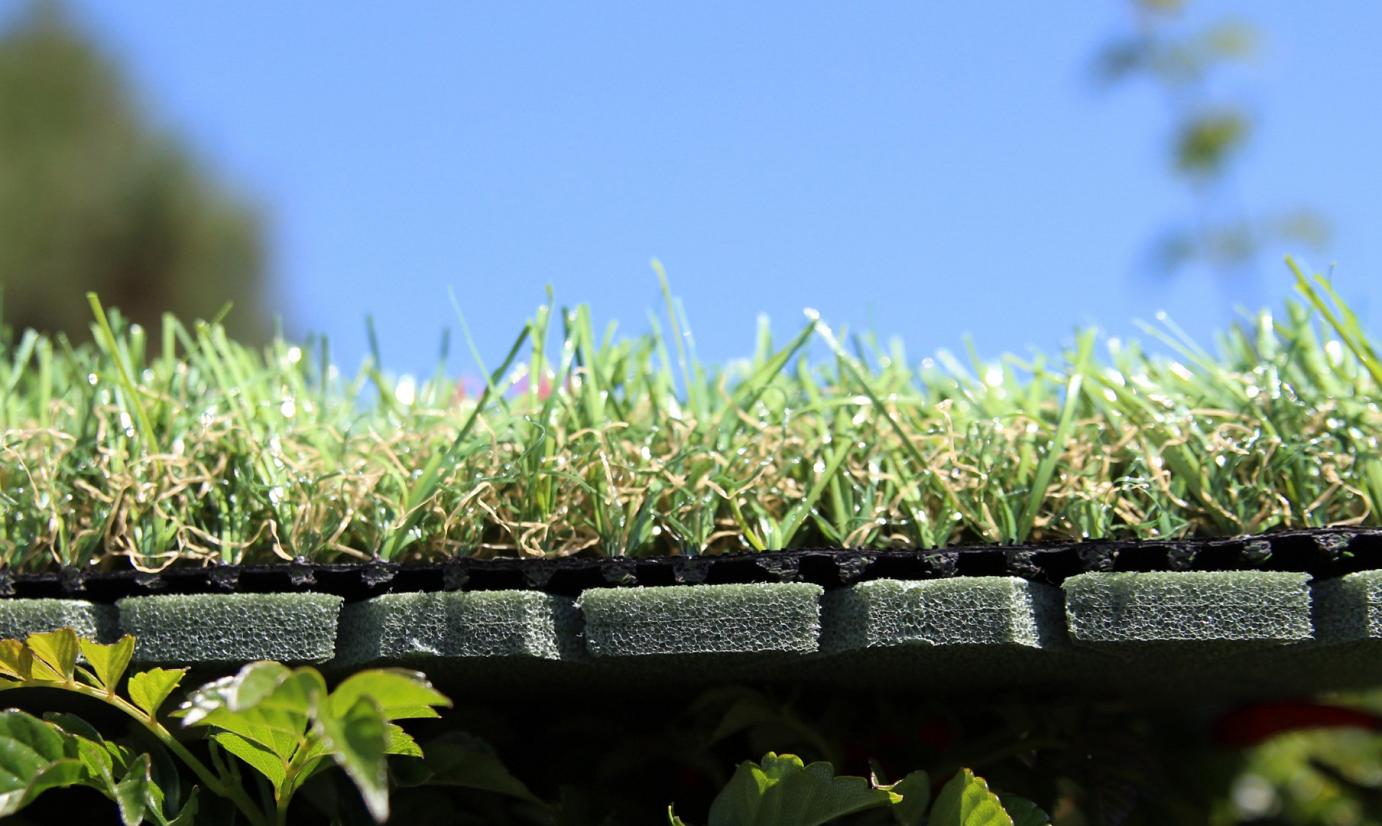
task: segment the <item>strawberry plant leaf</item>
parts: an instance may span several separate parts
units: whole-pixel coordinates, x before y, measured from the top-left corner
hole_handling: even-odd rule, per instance
[[[158,711],[171,693],[177,688],[186,672],[187,668],[170,669],[154,668],[132,675],[129,680],[127,691],[133,703],[148,715],[151,720],[156,717]]]
[[[892,808],[893,818],[899,826],[921,826],[926,823],[926,812],[930,802],[930,779],[925,771],[914,771],[898,782],[889,787],[891,791],[903,797]]]
[[[1050,826],[1051,821],[1049,815],[1034,803],[1024,798],[1008,795],[1000,795],[1000,800],[1006,812],[1012,819],[1014,826]]]
[[[969,769],[962,769],[943,787],[937,798],[927,826],[1013,826],[1013,820],[1006,812],[997,795],[991,792],[983,779],[974,775]]]
[[[818,826],[850,814],[886,806],[899,800],[900,796],[870,785],[866,778],[837,776],[829,763],[819,762],[806,765],[796,756],[767,753],[759,764],[749,762],[741,763],[729,783],[711,804],[709,826]]]
[[[85,639],[79,640],[80,651],[94,673],[96,680],[96,687],[112,692],[116,690],[130,663],[134,651],[135,641],[131,635],[126,635],[113,644],[101,644]]]

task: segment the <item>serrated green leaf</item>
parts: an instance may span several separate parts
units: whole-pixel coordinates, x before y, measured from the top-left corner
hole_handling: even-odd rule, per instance
[[[440,716],[434,707],[450,707],[450,700],[434,689],[421,672],[391,668],[362,671],[346,679],[331,694],[332,707],[339,713],[352,707],[361,696],[368,696],[375,700],[386,720],[414,718],[431,718]]]
[[[940,791],[927,826],[1013,826],[1012,818],[1006,813],[997,795],[991,792],[983,779],[974,775],[969,769],[961,769]]]
[[[423,753],[413,737],[395,723],[386,724],[387,738],[386,754],[393,756],[423,757]]]
[[[511,773],[489,744],[477,737],[463,732],[451,732],[429,742],[424,752],[421,769],[406,785],[437,785],[461,787],[499,794],[543,806],[547,805],[520,780]]]
[[[32,679],[62,682],[69,682],[73,679],[75,666],[79,651],[78,639],[72,628],[61,628],[53,631],[29,635],[25,644],[33,654]]]
[[[269,779],[276,791],[281,789],[286,776],[286,761],[267,748],[230,731],[222,731],[211,734],[211,739],[227,751],[244,762]]]
[[[166,826],[195,826],[199,811],[198,788],[194,786],[187,802],[179,813],[171,820],[167,822]]]
[[[28,680],[31,676],[33,658],[32,653],[21,641],[13,639],[0,640],[0,675],[20,680]]]
[[[135,638],[127,634],[113,644],[101,644],[84,639],[79,640],[80,651],[93,671],[97,681],[96,687],[103,688],[110,692],[115,692],[132,658],[135,645]]]
[[[389,810],[386,753],[388,738],[385,720],[376,702],[371,698],[361,696],[344,714],[326,713],[319,714],[316,721],[318,735],[336,763],[342,767],[361,793],[367,808],[378,823],[387,819]]]
[[[124,776],[112,789],[112,796],[116,803],[124,826],[137,826],[144,821],[146,811],[150,802],[152,781],[150,774],[150,759],[148,754],[141,754],[131,762]]]
[[[291,758],[305,739],[312,712],[326,692],[325,682],[315,669],[308,667],[291,670],[276,663],[253,663],[233,677],[216,681],[193,693],[181,709],[185,725],[204,725],[226,730],[267,748],[285,761]]]
[[[847,815],[888,805],[894,798],[885,790],[872,787],[866,779],[858,777],[836,777],[830,763],[818,762],[806,766],[796,756],[768,753],[759,764],[747,762],[740,765],[729,783],[712,804],[709,817],[709,826],[818,826]]]
[[[133,703],[152,718],[156,717],[158,711],[171,693],[177,688],[186,672],[187,668],[170,669],[155,668],[133,674],[129,680],[127,690]]]
[[[1024,798],[1008,795],[1000,795],[1000,800],[1006,812],[1012,820],[1015,826],[1050,826],[1051,821],[1049,815],[1034,803]]]
[[[899,826],[923,826],[926,822],[926,814],[930,801],[930,780],[926,771],[914,771],[890,787],[891,791],[902,796],[901,800],[895,803],[892,809],[893,818]]]
[[[81,758],[78,738],[63,731],[55,725],[18,710],[11,709],[0,713],[0,817],[11,815],[24,807],[45,790],[87,783],[92,778]]]

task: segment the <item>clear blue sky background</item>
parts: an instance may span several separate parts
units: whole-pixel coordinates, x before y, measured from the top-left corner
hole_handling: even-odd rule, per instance
[[[366,352],[363,316],[374,314],[389,366],[428,371],[443,327],[456,325],[445,291],[452,285],[488,358],[501,354],[551,282],[562,302],[590,301],[598,319],[618,318],[629,333],[646,329],[645,312],[660,302],[649,258],[664,261],[689,312],[702,356],[721,360],[751,351],[755,315],[766,311],[783,335],[799,326],[803,306],[819,307],[828,321],[903,337],[914,356],[959,344],[968,331],[985,355],[1059,345],[1076,325],[1093,321],[1121,335],[1162,307],[1201,337],[1233,319],[1235,305],[1277,305],[1291,287],[1277,247],[1265,251],[1259,277],[1229,280],[1193,269],[1168,279],[1147,274],[1144,255],[1157,231],[1192,214],[1190,195],[1167,174],[1166,143],[1171,122],[1164,98],[1147,83],[1099,92],[1089,76],[1094,53],[1134,23],[1125,3],[463,3],[101,2],[76,2],[77,16],[122,59],[155,116],[192,141],[221,174],[264,204],[271,219],[275,284],[290,330],[327,332],[341,361],[353,366]],[[1253,209],[1311,205],[1333,219],[1335,235],[1327,253],[1307,256],[1320,269],[1338,262],[1338,284],[1376,328],[1382,296],[1382,110],[1375,101],[1382,75],[1382,6],[1275,2],[1195,5],[1205,20],[1237,12],[1261,28],[1265,46],[1256,64],[1225,78],[1225,91],[1248,102],[1258,119],[1257,139],[1235,175],[1240,196]],[[453,369],[471,373],[462,347],[453,347]]]

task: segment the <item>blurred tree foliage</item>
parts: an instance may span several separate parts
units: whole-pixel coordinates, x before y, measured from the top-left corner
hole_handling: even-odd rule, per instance
[[[17,326],[84,334],[90,319],[81,293],[92,289],[138,323],[156,323],[164,310],[186,317],[211,317],[229,300],[237,307],[226,320],[237,335],[256,340],[269,332],[262,292],[264,284],[264,256],[260,222],[255,210],[207,176],[194,158],[169,135],[149,123],[114,62],[75,25],[58,2],[36,0],[20,10],[0,37],[0,288],[4,322]]]
[[[1254,118],[1243,101],[1228,93],[1233,85],[1226,82],[1234,66],[1245,66],[1259,53],[1260,32],[1248,22],[1224,18],[1195,29],[1187,23],[1189,0],[1131,0],[1135,23],[1133,33],[1113,39],[1097,56],[1094,75],[1101,83],[1112,86],[1136,79],[1150,80],[1164,96],[1173,119],[1168,151],[1172,172],[1191,190],[1194,218],[1178,222],[1162,233],[1153,250],[1156,266],[1169,272],[1192,263],[1203,263],[1223,273],[1254,269],[1261,248],[1272,241],[1287,241],[1320,250],[1329,241],[1330,225],[1322,215],[1306,207],[1267,211],[1251,210],[1238,196],[1234,182],[1235,166],[1249,145],[1254,131]]]

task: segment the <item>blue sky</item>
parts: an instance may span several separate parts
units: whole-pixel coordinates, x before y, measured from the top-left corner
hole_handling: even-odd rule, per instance
[[[983,354],[1058,346],[1076,325],[1095,321],[1118,335],[1162,308],[1200,337],[1233,319],[1235,304],[1276,305],[1291,287],[1277,246],[1265,251],[1259,277],[1227,280],[1195,269],[1167,279],[1146,273],[1144,255],[1157,230],[1192,215],[1193,201],[1167,173],[1165,145],[1171,120],[1162,95],[1145,83],[1101,93],[1088,77],[1093,53],[1133,24],[1124,3],[826,3],[568,4],[99,2],[76,2],[77,16],[121,58],[155,117],[186,137],[223,176],[264,205],[271,220],[275,287],[290,330],[325,332],[340,360],[352,366],[366,352],[363,317],[373,313],[389,366],[429,370],[442,328],[457,326],[446,293],[452,286],[486,357],[497,358],[552,283],[561,302],[590,301],[597,319],[618,319],[626,332],[642,331],[660,296],[648,259],[661,258],[687,307],[703,357],[725,359],[751,351],[756,314],[767,312],[783,336],[802,324],[802,307],[818,307],[829,322],[903,337],[915,358],[973,334]],[[1266,42],[1256,63],[1225,78],[1226,91],[1251,105],[1259,130],[1235,177],[1239,196],[1253,209],[1312,206],[1332,218],[1335,234],[1327,252],[1305,256],[1320,269],[1337,262],[1337,283],[1377,330],[1382,264],[1382,112],[1375,99],[1382,68],[1376,37],[1382,10],[1368,4],[1218,3],[1205,19],[1240,13],[1260,27]],[[454,370],[469,372],[463,347],[453,347]]]

